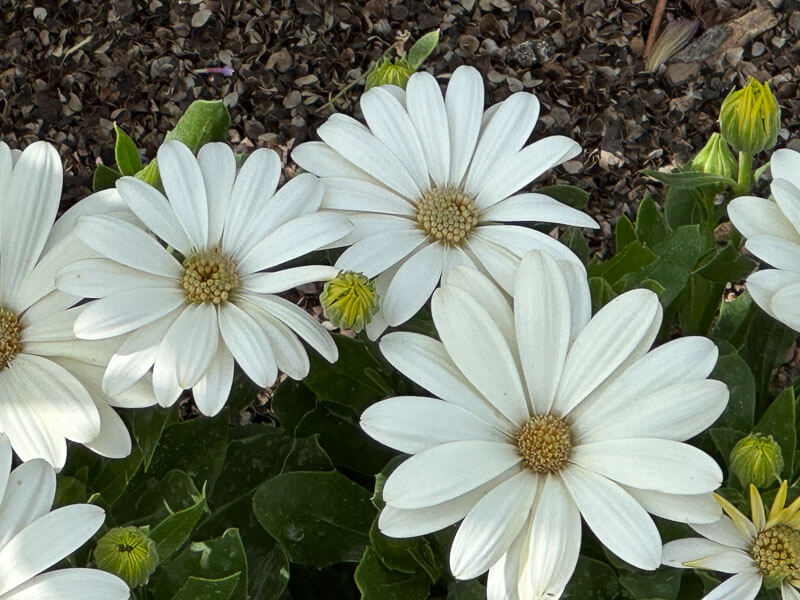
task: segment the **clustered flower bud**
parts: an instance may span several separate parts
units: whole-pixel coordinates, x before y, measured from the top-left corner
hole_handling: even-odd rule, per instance
[[[727,142],[717,133],[713,133],[704,147],[695,157],[692,161],[691,166],[691,170],[711,174],[718,175],[736,180],[738,173],[738,163],[733,155]]]
[[[748,85],[739,90],[732,89],[721,106],[719,120],[722,136],[735,150],[753,155],[775,146],[780,128],[780,108],[767,83],[763,84],[751,77]]]
[[[342,271],[334,278],[325,283],[323,290],[319,298],[325,315],[337,328],[353,330],[356,334],[364,329],[378,309],[379,298],[374,285],[368,278],[361,274],[347,271]]]
[[[95,548],[94,559],[98,568],[118,576],[122,579],[132,588],[146,584],[150,576],[158,566],[159,558],[155,542],[149,536],[149,528],[130,526],[113,528],[100,538]]]
[[[772,481],[779,481],[784,462],[780,446],[771,435],[766,435],[759,433],[752,433],[738,441],[731,452],[729,462],[730,470],[739,480],[744,488],[752,484],[759,488]]]

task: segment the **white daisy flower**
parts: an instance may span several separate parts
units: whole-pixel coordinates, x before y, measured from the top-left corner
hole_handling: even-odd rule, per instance
[[[773,178],[771,189],[775,201],[751,196],[738,197],[731,201],[728,207],[728,215],[733,224],[747,240],[745,248],[761,260],[775,267],[753,273],[746,280],[747,289],[758,305],[771,316],[796,331],[800,331],[800,248],[800,153],[786,148],[773,153],[770,160],[770,167]]]
[[[680,568],[704,569],[734,574],[704,597],[703,600],[753,600],[762,588],[780,589],[782,600],[800,600],[800,499],[785,507],[788,485],[784,480],[767,515],[757,487],[750,485],[752,521],[724,498],[716,496],[726,514],[719,521],[709,524],[691,524],[692,528],[705,537],[680,539],[667,543],[663,550],[663,564]]]
[[[125,424],[109,405],[136,407],[154,405],[155,397],[145,386],[135,386],[123,394],[110,398],[99,389],[103,371],[120,339],[98,342],[75,340],[72,330],[74,320],[82,308],[68,308],[81,298],[55,290],[55,274],[65,264],[95,255],[70,232],[78,215],[90,212],[114,213],[125,208],[106,193],[96,194],[75,206],[54,224],[59,204],[63,174],[60,159],[55,149],[45,142],[36,142],[20,153],[11,151],[6,144],[0,142],[0,200],[3,218],[0,222],[0,394],[0,427],[21,459],[43,458],[59,469],[65,464],[67,439],[81,443],[102,455],[117,458],[127,456],[132,448]]]
[[[330,361],[337,359],[337,349],[330,335],[307,312],[275,294],[305,283],[333,278],[339,270],[323,266],[305,266],[265,272],[343,237],[353,227],[344,215],[318,211],[322,193],[318,180],[309,173],[297,176],[276,192],[282,165],[276,153],[262,148],[252,153],[237,174],[234,154],[226,144],[214,143],[203,146],[196,158],[182,142],[166,142],[158,151],[159,168],[166,195],[134,177],[122,177],[116,187],[128,207],[158,239],[137,225],[110,216],[87,216],[79,219],[75,234],[104,258],[76,262],[60,272],[56,285],[64,291],[100,300],[90,303],[75,320],[75,334],[82,339],[102,339],[133,332],[113,355],[102,381],[104,391],[115,395],[129,388],[153,367],[153,389],[160,405],[169,406],[176,401],[182,389],[191,388],[200,412],[213,416],[225,405],[232,383],[234,360],[257,385],[267,387],[276,380],[278,369],[299,380],[308,373],[309,361],[297,334]]]
[[[391,537],[412,537],[436,531],[463,519],[451,547],[450,568],[457,579],[474,578],[489,569],[489,599],[558,599],[574,570],[581,543],[581,517],[610,552],[641,569],[656,569],[661,561],[661,540],[649,513],[683,522],[713,522],[721,513],[710,492],[720,485],[723,475],[715,462],[702,451],[681,442],[703,431],[725,410],[729,392],[722,382],[706,379],[716,363],[717,349],[710,340],[696,336],[671,341],[648,352],[661,324],[662,310],[654,292],[639,289],[620,295],[591,318],[588,284],[578,294],[570,296],[560,262],[537,250],[523,258],[516,279],[513,311],[500,290],[474,269],[456,269],[432,298],[432,316],[441,341],[404,331],[385,335],[380,345],[383,354],[397,369],[437,397],[395,397],[374,404],[362,414],[361,427],[379,442],[412,456],[391,473],[382,492],[386,505],[379,518],[380,531]]]
[[[366,329],[374,340],[388,326],[403,324],[425,304],[441,277],[458,265],[477,267],[490,275],[509,294],[514,287],[514,274],[521,256],[533,249],[543,249],[553,256],[574,261],[582,279],[582,264],[566,247],[542,232],[505,222],[541,221],[593,228],[599,226],[591,217],[540,193],[515,193],[551,168],[581,153],[577,142],[562,136],[550,136],[525,146],[539,115],[539,102],[531,93],[519,92],[483,112],[484,84],[476,68],[461,66],[453,73],[444,99],[434,76],[423,72],[412,75],[405,91],[395,86],[375,87],[362,96],[360,105],[368,126],[342,114],[334,114],[317,131],[323,141],[300,144],[291,156],[303,168],[323,178],[325,190],[322,207],[345,212],[354,223],[353,233],[337,245],[351,245],[335,263],[338,268],[377,278],[376,286],[382,302],[380,311]]]
[[[126,600],[129,596],[128,586],[116,576],[99,570],[82,568],[68,568],[42,573],[81,547],[103,524],[105,514],[102,508],[88,504],[70,505],[51,511],[56,489],[56,477],[53,469],[45,460],[37,459],[26,462],[11,471],[11,449],[6,437],[0,434],[0,600]]]

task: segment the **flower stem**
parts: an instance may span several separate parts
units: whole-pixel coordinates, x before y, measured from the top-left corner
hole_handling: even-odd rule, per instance
[[[751,191],[753,182],[752,177],[753,155],[743,151],[739,151],[739,160],[738,183],[735,190],[735,195],[740,196],[748,193]]]

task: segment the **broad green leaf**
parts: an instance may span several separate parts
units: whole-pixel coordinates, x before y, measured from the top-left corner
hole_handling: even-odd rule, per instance
[[[141,161],[135,144],[131,138],[114,122],[114,127],[116,135],[115,148],[114,147],[116,164],[117,168],[122,175],[135,175],[141,168]]]
[[[172,598],[172,600],[229,600],[232,598],[241,574],[237,573],[223,579],[205,579],[194,577],[189,577],[185,584],[181,588]]]
[[[477,580],[462,581],[458,580],[452,580],[448,588],[447,600],[484,600],[487,594],[485,586]]]
[[[750,366],[756,379],[757,399],[760,407],[766,405],[769,389],[769,384],[773,371],[787,360],[787,352],[792,345],[796,337],[795,333],[768,315],[763,310],[757,309],[750,323],[744,345],[740,348],[740,353]]]
[[[410,49],[408,53],[407,58],[409,64],[413,70],[417,70],[430,55],[435,48],[439,40],[439,28],[424,35],[418,40],[414,44]]]
[[[138,448],[133,448],[130,455],[123,459],[106,462],[97,477],[91,481],[91,487],[93,491],[100,493],[103,502],[107,505],[112,505],[122,496],[130,482],[138,472],[142,462],[142,454]]]
[[[189,475],[182,471],[172,470],[167,473],[159,480],[153,477],[142,478],[138,477],[127,492],[113,507],[112,513],[115,524],[120,525],[134,524],[139,525],[147,524],[154,527],[173,512],[182,510],[195,504],[200,493]]]
[[[590,250],[586,239],[578,227],[567,227],[559,237],[559,241],[568,247],[580,258],[584,265],[588,264]]]
[[[641,202],[637,213],[635,229],[637,239],[646,246],[653,247],[663,241],[667,236],[668,231],[663,218],[660,213],[653,199],[647,194]]]
[[[360,560],[369,540],[368,535],[376,510],[370,501],[369,492],[337,472],[288,472],[268,480],[260,486],[253,497],[253,511],[264,529],[280,543],[293,562],[323,567],[338,562],[356,562]]]
[[[679,317],[683,335],[707,335],[712,323],[718,312],[718,308],[724,289],[724,284],[712,282],[695,274],[690,276],[685,293],[680,296],[681,303],[679,311]]]
[[[116,180],[120,178],[122,174],[111,168],[101,164],[96,166],[93,176],[92,188],[94,192],[115,187]]]
[[[673,230],[683,225],[701,224],[706,227],[713,228],[716,220],[713,210],[713,197],[709,199],[705,190],[699,189],[680,189],[668,186],[665,197],[664,212],[667,223]]]
[[[313,411],[318,406],[314,393],[303,383],[287,378],[276,389],[272,399],[271,405],[276,414],[281,427],[294,436],[297,427],[305,415]]]
[[[784,457],[784,465],[783,476],[790,479],[794,473],[794,462],[795,452],[797,448],[796,429],[795,397],[793,388],[789,387],[784,390],[769,406],[752,431],[771,435],[780,446]]]
[[[592,304],[592,314],[596,313],[600,308],[612,300],[616,295],[611,286],[606,280],[601,277],[591,277],[589,280],[589,285]]]
[[[615,239],[617,252],[621,251],[625,247],[630,244],[638,241],[635,228],[628,217],[623,214],[618,220],[615,227]]]
[[[714,338],[720,339],[724,339],[734,346],[738,347],[743,343],[748,327],[755,311],[751,296],[745,291],[734,299],[729,301],[723,301],[720,306],[720,313],[716,323],[712,334]]]
[[[428,598],[430,582],[425,574],[415,574],[411,575],[388,569],[381,561],[373,549],[368,546],[355,572],[355,581],[362,594],[362,600],[424,600]]]
[[[159,558],[162,563],[168,562],[171,557],[179,550],[189,537],[202,516],[207,510],[207,503],[204,489],[196,500],[195,504],[187,508],[172,513],[152,529],[150,536],[156,544]]]
[[[696,171],[687,171],[668,173],[655,170],[643,170],[641,173],[674,188],[681,189],[692,189],[715,184],[736,185],[736,182],[729,178],[713,174]]]
[[[619,582],[623,589],[635,600],[648,600],[652,599],[675,600],[679,591],[682,573],[682,569],[660,569],[653,572],[635,571],[637,572],[624,571],[619,574]]]
[[[696,270],[696,273],[709,280],[722,283],[735,282],[743,279],[755,269],[756,265],[755,261],[739,252],[731,243],[713,254],[711,259],[706,262]]]
[[[430,583],[434,583],[441,577],[443,566],[438,562],[433,548],[426,538],[422,537],[407,539],[387,537],[380,533],[376,520],[369,531],[370,543],[370,550],[374,551],[383,564],[389,569],[407,574],[426,573],[430,579]]]
[[[637,242],[628,244],[610,259],[596,264],[590,264],[587,270],[589,277],[601,277],[613,286],[629,273],[643,272],[646,267],[656,261],[657,257],[653,251]]]
[[[143,456],[143,468],[146,473],[149,467],[165,426],[177,422],[178,412],[174,407],[165,409],[155,406],[143,410],[130,411],[130,421],[133,437]]]
[[[586,191],[579,187],[568,185],[551,185],[538,190],[538,192],[549,196],[567,205],[577,209],[582,210],[586,208],[590,194]]]
[[[644,278],[654,279],[664,287],[664,291],[659,298],[663,306],[669,306],[685,288],[700,254],[700,232],[697,225],[680,227],[670,234],[665,240],[653,247],[653,251],[658,256],[657,260],[648,265],[643,271]]]
[[[582,556],[578,560],[575,571],[562,596],[562,600],[608,600],[616,598],[620,591],[616,573],[613,568],[604,562]]]
[[[737,442],[748,434],[741,431],[723,427],[714,427],[709,430],[709,436],[717,449],[726,465],[728,465],[730,453]],[[732,475],[728,477],[732,480]]]
[[[720,357],[710,377],[724,382],[730,390],[730,397],[728,405],[724,413],[716,422],[716,426],[748,431],[752,428],[755,419],[756,393],[755,380],[747,364],[735,350]]]

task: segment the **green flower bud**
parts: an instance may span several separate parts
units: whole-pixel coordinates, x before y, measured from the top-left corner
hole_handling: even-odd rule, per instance
[[[337,327],[341,329],[350,329],[357,333],[363,330],[377,311],[379,307],[379,298],[374,285],[368,278],[361,274],[347,271],[342,271],[334,278],[325,283],[323,290],[319,297],[325,316]]]
[[[743,152],[753,155],[775,146],[780,126],[780,108],[767,83],[762,84],[752,77],[747,86],[740,90],[732,89],[721,106],[719,121],[722,135],[734,150]]]
[[[365,89],[368,90],[373,87],[377,86],[390,84],[405,88],[409,78],[415,71],[415,70],[405,58],[398,58],[393,61],[385,58],[381,64],[376,64],[369,73],[366,80]]]
[[[696,171],[723,176],[736,180],[738,176],[738,164],[727,143],[718,133],[713,133],[704,147],[695,157],[691,164],[691,170]]]
[[[138,527],[131,526],[114,528],[107,532],[97,543],[94,553],[94,559],[98,568],[118,576],[122,579],[132,588],[146,584],[159,563],[159,559],[155,543],[149,536],[149,527]]]
[[[780,446],[771,435],[766,435],[759,433],[753,433],[743,438],[734,446],[729,458],[730,471],[736,476],[744,487],[751,485],[761,487],[773,480],[779,481],[784,462]]]

